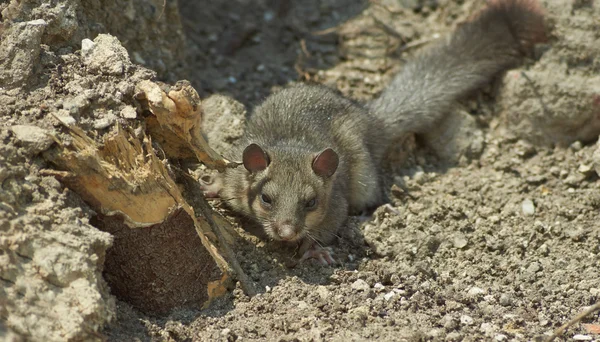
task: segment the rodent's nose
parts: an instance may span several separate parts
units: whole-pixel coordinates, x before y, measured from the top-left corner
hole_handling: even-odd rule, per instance
[[[295,230],[293,225],[289,224],[282,224],[278,226],[277,233],[282,240],[289,241],[294,239],[297,235],[296,230]]]

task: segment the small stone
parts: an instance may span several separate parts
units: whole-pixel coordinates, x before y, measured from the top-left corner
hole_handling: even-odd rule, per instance
[[[308,304],[304,301],[296,301],[295,304],[296,304],[298,309],[306,309],[308,308]]]
[[[421,185],[423,185],[426,181],[426,174],[422,171],[417,171],[413,176],[414,181],[418,184]]]
[[[120,114],[123,118],[128,119],[134,119],[138,116],[137,115],[135,108],[131,106],[125,106],[120,112]]]
[[[91,40],[87,38],[86,38],[82,40],[82,42],[81,53],[82,57],[90,53],[90,51],[94,48],[96,44]]]
[[[600,288],[590,288],[589,290],[590,294],[597,297],[599,294],[600,296]]]
[[[501,295],[499,301],[500,305],[504,306],[508,306],[512,305],[512,297],[508,294],[505,293]]]
[[[465,236],[465,235],[461,233],[457,233],[454,237],[453,242],[455,248],[461,249],[467,246],[468,242],[468,240]]]
[[[589,335],[577,334],[573,336],[573,340],[580,341],[591,341],[593,338]]]
[[[46,130],[36,126],[22,125],[16,125],[11,127],[11,130],[15,136],[16,139],[28,150],[28,154],[34,155],[41,152],[46,150],[52,145],[53,141]]]
[[[533,262],[528,266],[527,271],[528,274],[533,275],[537,273],[537,272],[541,270],[541,265],[537,262]]]
[[[379,283],[374,284],[374,288],[378,290],[384,290],[385,288],[385,286],[378,282]]]
[[[318,286],[316,291],[319,296],[322,300],[325,300],[330,297],[330,292],[325,286],[319,285],[321,286]]]
[[[100,130],[109,127],[112,123],[109,119],[105,118],[100,118],[102,119],[95,120],[93,125],[96,130]]]
[[[384,295],[384,299],[387,301],[388,301],[395,296],[395,292],[391,291],[389,292]]]
[[[502,334],[496,334],[494,338],[497,341],[501,341],[499,342],[507,340],[508,338],[506,335]]]
[[[61,109],[56,113],[56,118],[64,125],[68,126],[76,124],[76,120],[71,116],[67,110]]]
[[[229,334],[231,333],[231,330],[227,328],[226,328],[222,330],[221,330],[220,334],[222,334],[220,335],[225,337],[230,335]]]
[[[582,143],[579,141],[574,141],[570,146],[571,149],[575,151],[580,151],[583,147]]]
[[[519,141],[518,141],[515,147],[515,152],[516,150],[517,155],[523,158],[528,158],[534,155],[536,152],[535,146],[529,143],[522,140],[521,140]]]
[[[267,285],[266,287],[265,285],[265,290],[267,293],[271,292],[272,288],[271,287]]]
[[[594,173],[594,169],[592,164],[581,164],[578,169],[578,173],[579,172],[585,175],[590,175],[593,171]]]
[[[92,43],[87,39],[83,39],[81,53],[83,62],[91,71],[111,75],[121,75],[132,66],[126,49],[121,44],[117,38],[108,34],[99,34]]]
[[[522,211],[525,216],[531,216],[535,214],[535,207],[531,199],[525,199],[522,203]]]
[[[575,173],[577,174],[572,174],[570,175],[564,180],[565,184],[570,185],[568,186],[576,187],[586,179],[586,177],[585,175],[580,173]]]
[[[469,325],[473,324],[473,318],[467,315],[461,315],[460,318],[460,322],[464,325]]]
[[[498,215],[491,215],[488,219],[491,223],[495,224],[501,221],[500,217]]]
[[[485,293],[485,290],[481,288],[477,287],[474,286],[469,289],[467,293],[468,293],[469,296],[474,297],[481,295]]]
[[[361,279],[359,279],[354,282],[354,283],[351,284],[351,288],[355,290],[361,291],[365,291],[369,290],[370,287],[367,282]]]

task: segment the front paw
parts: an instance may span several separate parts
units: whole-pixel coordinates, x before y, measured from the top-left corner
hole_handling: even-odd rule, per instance
[[[220,179],[217,175],[204,175],[199,179],[200,187],[203,193],[206,198],[218,198],[220,192],[222,188],[222,183]]]
[[[320,264],[324,266],[328,266],[336,264],[336,260],[332,257],[333,253],[333,249],[330,247],[322,247],[314,244],[311,248],[306,251],[300,259],[299,262],[302,262],[309,259],[313,259],[317,260]]]

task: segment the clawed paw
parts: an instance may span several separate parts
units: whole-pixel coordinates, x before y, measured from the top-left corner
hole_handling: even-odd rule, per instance
[[[206,198],[219,198],[219,193],[222,188],[220,178],[213,175],[204,175],[199,179],[200,187],[203,193]]]
[[[323,247],[317,246],[311,248],[304,253],[299,262],[302,262],[308,259],[316,259],[321,265],[326,266],[333,265],[337,262],[332,258],[333,252],[332,247]]]

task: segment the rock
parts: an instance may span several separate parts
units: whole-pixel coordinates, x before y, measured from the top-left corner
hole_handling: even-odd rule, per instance
[[[583,147],[581,141],[574,141],[570,146],[570,148],[574,151],[580,151]]]
[[[58,120],[63,124],[68,126],[76,124],[76,120],[70,115],[68,111],[64,109],[60,109],[55,115]]]
[[[474,297],[481,295],[485,293],[485,290],[481,288],[477,287],[474,286],[469,289],[467,293],[468,293],[469,296]]]
[[[507,340],[508,338],[506,335],[502,334],[496,334],[494,337],[494,339],[497,341],[501,341],[499,342]]]
[[[534,275],[543,268],[541,266],[538,262],[532,262],[528,267],[526,271],[527,273],[531,275]]]
[[[525,216],[533,216],[535,213],[535,207],[531,199],[525,199],[522,203],[522,211]]]
[[[511,306],[513,301],[511,295],[504,293],[500,296],[499,302],[501,306]]]
[[[102,119],[95,120],[93,126],[96,130],[100,130],[108,127],[113,123],[107,118],[100,118]]]
[[[24,86],[33,74],[35,68],[39,63],[42,37],[47,24],[42,18],[34,21],[15,23],[9,26],[6,32],[2,32],[2,38],[0,41],[0,85],[9,89]]]
[[[126,49],[121,44],[117,38],[108,34],[99,34],[92,43],[89,39],[83,39],[82,44],[81,55],[84,63],[89,69],[92,72],[110,75],[121,75],[129,69],[132,65]]]
[[[126,119],[134,119],[137,117],[137,113],[134,107],[130,106],[125,106],[120,112],[121,117],[125,118]]]
[[[318,286],[316,291],[319,296],[322,300],[325,300],[330,297],[330,292],[325,286],[319,285],[321,286]]]
[[[34,126],[22,125],[11,126],[11,130],[16,137],[17,141],[21,143],[23,147],[27,149],[27,154],[34,155],[39,153],[47,149],[51,146],[54,141],[48,134],[47,130]]]
[[[384,299],[387,301],[388,301],[395,296],[395,292],[391,291],[389,292],[384,295]]]
[[[455,248],[460,249],[461,249],[467,246],[468,242],[468,240],[465,235],[461,233],[457,233],[454,237],[453,242]]]
[[[591,164],[581,164],[578,169],[578,173],[579,172],[587,176],[594,172],[593,165]]]
[[[474,320],[473,319],[473,318],[467,315],[461,315],[460,318],[460,322],[464,325],[472,325]]]
[[[578,341],[589,341],[593,340],[592,336],[589,335],[577,334],[572,337],[572,339]]]
[[[367,282],[361,279],[359,279],[352,283],[351,288],[355,290],[362,291],[366,291],[370,289],[370,287]]]

